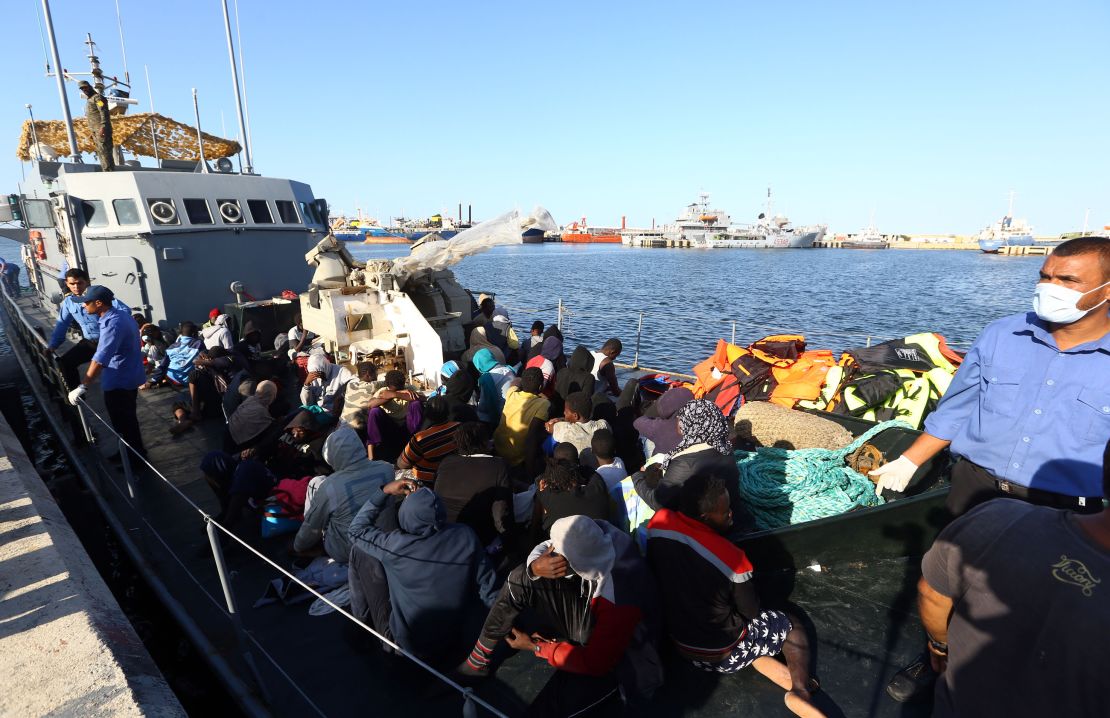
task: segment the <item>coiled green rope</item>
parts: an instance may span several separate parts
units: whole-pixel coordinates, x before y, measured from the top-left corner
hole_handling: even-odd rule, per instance
[[[792,450],[777,448],[760,448],[753,452],[736,452],[737,465],[740,473],[740,493],[760,529],[771,529],[840,514],[855,508],[883,505],[884,500],[875,494],[875,483],[848,467],[845,458],[879,433],[893,427],[912,428],[904,422],[895,420],[880,423],[863,434],[850,444],[838,450],[815,448]]]

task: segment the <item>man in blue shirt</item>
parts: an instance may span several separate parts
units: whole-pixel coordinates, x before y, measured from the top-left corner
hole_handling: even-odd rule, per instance
[[[20,264],[0,258],[0,280],[4,285],[8,293],[13,297],[17,296],[20,292],[19,283]]]
[[[1016,498],[1035,504],[1087,514],[1099,513],[1103,509],[1102,454],[1110,433],[1110,237],[1082,237],[1059,244],[1044,262],[1034,294],[1033,312],[1005,317],[988,325],[969,351],[937,409],[925,420],[925,432],[896,461],[870,473],[878,480],[877,490],[903,491],[917,468],[947,446],[955,457],[947,508],[954,518],[995,497]],[[909,700],[930,689],[935,673],[919,660],[895,676],[887,691],[898,700]]]
[[[98,318],[99,340],[85,376],[78,387],[68,394],[73,405],[86,393],[87,387],[100,375],[106,409],[113,428],[138,454],[145,456],[145,448],[143,444],[136,412],[137,389],[145,381],[138,327],[128,310],[114,307],[114,295],[107,287],[92,285],[77,299],[87,314]]]
[[[84,338],[68,351],[59,357],[59,363],[67,386],[74,388],[78,386],[80,382],[78,371],[79,367],[90,360],[94,354],[100,333],[98,317],[88,314],[79,299],[90,286],[89,275],[79,267],[65,271],[65,284],[70,293],[63,300],[59,308],[58,320],[52,333],[48,345],[51,350],[55,351],[64,343],[68,329],[73,323],[77,324]],[[113,299],[112,306],[130,313],[130,309],[120,301]]]

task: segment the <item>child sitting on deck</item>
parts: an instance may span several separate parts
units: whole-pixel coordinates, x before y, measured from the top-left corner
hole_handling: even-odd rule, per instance
[[[590,394],[586,392],[573,392],[566,399],[563,416],[554,418],[546,422],[546,427],[551,436],[550,445],[557,443],[569,443],[575,446],[581,456],[585,452],[589,452],[584,461],[589,465],[593,465],[594,461],[592,456],[591,443],[594,433],[600,429],[611,429],[610,425],[604,420],[590,421],[593,408]]]
[[[390,370],[385,377],[385,386],[377,392],[368,404],[367,425],[367,453],[369,458],[394,463],[414,433],[419,430],[423,420],[421,397],[414,386],[406,386],[404,374],[398,370]]]

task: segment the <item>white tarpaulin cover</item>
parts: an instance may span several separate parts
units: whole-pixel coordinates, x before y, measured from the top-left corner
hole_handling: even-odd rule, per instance
[[[409,256],[395,259],[390,272],[402,280],[421,271],[438,271],[452,266],[465,257],[480,253],[495,246],[523,243],[522,233],[527,230],[556,231],[558,227],[549,212],[542,207],[537,206],[528,214],[514,210],[465,230],[447,241],[433,241],[415,248]]]

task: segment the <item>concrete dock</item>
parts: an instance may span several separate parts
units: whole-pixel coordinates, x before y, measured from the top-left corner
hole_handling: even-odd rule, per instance
[[[143,645],[12,432],[6,420],[0,414],[0,716],[152,716],[175,718],[187,715]]]

